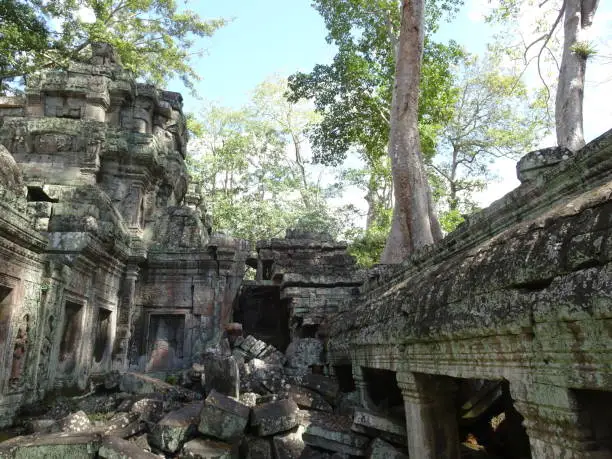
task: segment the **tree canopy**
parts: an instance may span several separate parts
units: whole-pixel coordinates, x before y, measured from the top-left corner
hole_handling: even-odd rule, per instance
[[[6,85],[7,80],[24,75],[41,68],[66,66],[69,61],[82,59],[88,55],[90,44],[96,42],[108,42],[115,48],[125,67],[144,80],[155,83],[162,83],[173,77],[181,78],[189,88],[198,77],[192,66],[192,57],[199,52],[194,48],[196,38],[210,36],[226,22],[221,19],[205,20],[192,11],[180,8],[175,0],[56,0],[49,2],[38,0],[0,0],[0,34],[2,38],[0,46],[0,80]]]

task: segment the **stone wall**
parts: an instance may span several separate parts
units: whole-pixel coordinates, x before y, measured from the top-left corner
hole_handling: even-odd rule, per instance
[[[3,370],[0,423],[7,424],[22,400],[37,400],[50,390],[71,387],[85,388],[93,375],[130,368],[160,372],[190,367],[193,356],[220,337],[223,325],[229,322],[244,270],[247,248],[244,242],[212,234],[208,217],[202,214],[203,201],[196,188],[189,185],[185,162],[187,136],[180,94],[141,84],[119,65],[110,46],[93,45],[91,61],[71,63],[67,70],[52,70],[29,76],[24,97],[0,98],[0,187],[5,198],[0,203],[0,247],[4,263],[0,263],[0,294],[2,303],[0,337],[7,350],[0,360]]]
[[[341,311],[329,319],[328,357],[332,365],[351,364],[355,382],[366,400],[369,369],[393,370],[404,400],[410,457],[428,458],[458,458],[456,390],[465,380],[507,381],[514,406],[524,418],[533,458],[612,458],[612,443],[607,419],[593,407],[606,404],[612,389],[612,342],[610,335],[612,304],[612,130],[573,155],[555,150],[535,152],[519,164],[522,185],[469,220],[443,241],[414,255],[400,267],[384,269],[371,276],[359,297],[344,305]]]

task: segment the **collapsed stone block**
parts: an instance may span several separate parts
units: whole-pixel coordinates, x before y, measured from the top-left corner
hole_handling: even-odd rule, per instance
[[[301,385],[317,392],[323,396],[329,403],[335,404],[339,394],[339,386],[337,381],[325,376],[317,374],[307,374],[301,378]]]
[[[239,397],[240,376],[236,359],[232,356],[225,356],[211,353],[203,356],[204,376],[204,385],[207,394],[213,390],[231,397]]]
[[[16,437],[0,443],[0,458],[57,459],[76,458],[91,459],[96,458],[102,440],[100,434],[88,432],[70,433],[55,433],[43,435],[35,435],[23,437]]]
[[[137,434],[145,430],[145,424],[140,421],[140,417],[138,413],[128,412],[130,413],[119,413],[114,416],[105,424],[104,429],[105,434],[120,438],[126,438]]]
[[[374,437],[380,436],[393,443],[400,444],[406,444],[407,438],[406,423],[402,420],[396,419],[374,413],[361,409],[356,409],[353,418],[353,424],[351,428],[353,431]]]
[[[78,411],[67,416],[59,421],[60,430],[63,432],[84,432],[92,429],[93,425],[90,420],[86,413],[82,411]]]
[[[150,444],[164,451],[171,453],[176,453],[187,439],[196,432],[196,427],[198,423],[200,411],[202,410],[203,402],[194,402],[176,411],[170,412],[165,416],[156,424],[152,426],[148,438]]]
[[[233,440],[241,436],[248,423],[250,410],[249,407],[241,403],[213,390],[206,399],[200,414],[198,429],[202,434],[207,435],[223,440]]]
[[[144,398],[137,401],[131,407],[130,412],[137,413],[142,421],[155,422],[159,421],[163,415],[163,403],[161,400],[148,398]]]
[[[297,416],[298,406],[293,400],[280,400],[258,405],[252,408],[251,425],[259,436],[263,436],[272,435],[292,429],[298,425],[298,420]]]
[[[305,446],[302,436],[305,429],[303,426],[299,426],[292,431],[279,435],[275,435],[272,439],[274,454],[275,459],[289,459],[300,458],[304,450]]]
[[[254,407],[257,403],[258,398],[258,394],[251,392],[245,392],[240,394],[239,399],[240,402],[249,407]]]
[[[313,365],[323,365],[323,344],[319,339],[313,338],[304,338],[302,339],[294,339],[289,345],[285,353],[287,360],[287,365],[290,367],[307,369]]]
[[[358,456],[364,456],[367,447],[370,441],[368,437],[356,433],[351,430],[352,421],[348,418],[327,413],[312,411],[309,417],[310,423],[306,427],[303,437],[305,443],[312,446],[340,453]]]
[[[267,438],[264,438],[247,435],[242,441],[240,449],[240,455],[241,459],[268,459],[273,457],[271,441]]]
[[[332,407],[323,397],[323,396],[316,392],[307,388],[295,385],[290,385],[286,391],[287,397],[293,400],[300,408],[316,410],[329,412],[334,411]]]
[[[396,448],[390,444],[379,438],[373,440],[368,449],[365,456],[369,459],[408,459],[408,455],[400,451]]]
[[[103,439],[98,452],[98,457],[106,459],[152,459],[159,458],[159,456],[143,450],[141,447],[134,443],[114,436],[110,436]]]
[[[121,375],[119,386],[121,391],[130,393],[143,395],[150,394],[155,394],[161,397],[165,400],[177,400],[183,402],[190,402],[201,399],[201,395],[193,391],[181,387],[175,386],[153,377],[141,373],[127,372]]]
[[[236,444],[234,445],[200,438],[191,440],[184,445],[179,455],[179,459],[234,459],[238,458],[238,448]]]

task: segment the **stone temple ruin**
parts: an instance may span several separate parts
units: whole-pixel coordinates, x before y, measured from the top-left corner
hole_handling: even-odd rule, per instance
[[[0,98],[0,417],[3,431],[0,457],[143,458],[395,458],[432,459],[469,458],[612,459],[612,267],[612,130],[574,154],[559,147],[527,154],[516,166],[521,186],[470,219],[440,243],[419,252],[401,265],[359,270],[343,245],[322,234],[288,231],[286,238],[259,242],[254,254],[246,242],[214,233],[198,185],[189,183],[184,160],[187,138],[180,94],[137,83],[121,66],[111,47],[95,44],[91,61],[29,77],[24,97]],[[256,269],[256,280],[242,280],[247,265]]]

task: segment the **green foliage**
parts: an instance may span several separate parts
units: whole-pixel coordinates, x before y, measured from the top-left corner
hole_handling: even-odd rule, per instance
[[[546,113],[546,104],[542,102],[542,93],[530,94],[515,72],[502,69],[499,56],[489,55],[482,62],[468,55],[456,70],[457,77],[457,98],[452,110],[453,116],[439,136],[438,155],[429,161],[430,171],[429,177],[440,212],[440,222],[445,232],[452,231],[463,219],[460,215],[474,212],[477,208],[473,198],[474,193],[484,190],[487,183],[493,179],[490,169],[490,164],[500,157],[515,160],[535,147],[538,142],[550,129],[549,120]]]
[[[388,208],[384,208],[377,211],[377,219],[364,230],[357,230],[348,236],[352,241],[349,246],[348,250],[351,255],[355,257],[357,264],[361,267],[368,268],[378,263],[381,257],[391,225],[392,209]]]
[[[0,0],[0,92],[6,90],[5,86],[8,80],[18,75],[22,75],[31,70],[32,62],[30,56],[44,53],[50,45],[50,35],[44,20],[32,5],[15,0]]]
[[[194,53],[193,46],[197,37],[209,37],[226,22],[220,19],[204,20],[191,10],[179,9],[175,0],[56,0],[52,2],[7,0],[0,0],[1,31],[3,39],[0,48],[0,78],[4,79],[25,74],[41,67],[63,67],[71,60],[85,59],[88,55],[90,43],[107,42],[114,46],[124,66],[142,79],[154,83],[163,83],[174,77],[180,77],[189,88],[198,77],[189,60]],[[19,51],[17,60],[10,55],[15,50]]]
[[[293,228],[327,232],[337,236],[343,223],[327,206],[328,190],[313,180],[306,148],[305,128],[318,118],[306,105],[289,103],[281,96],[286,90],[286,82],[277,78],[266,81],[258,86],[248,107],[240,110],[230,110],[212,106],[197,119],[190,121],[191,131],[199,136],[191,145],[192,154],[188,162],[192,177],[202,185],[209,210],[213,213],[213,229],[254,242],[274,237],[282,237],[286,229]]]
[[[571,51],[581,57],[585,59],[585,60],[597,54],[597,49],[595,45],[591,42],[587,41],[578,41],[571,46]]]

